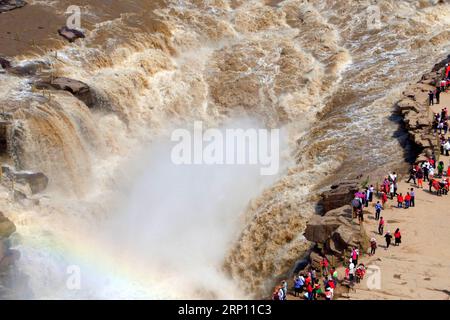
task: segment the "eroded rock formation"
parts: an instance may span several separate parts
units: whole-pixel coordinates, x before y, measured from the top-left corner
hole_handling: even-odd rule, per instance
[[[360,179],[354,178],[356,179],[346,180],[332,186],[330,191],[327,191],[322,194],[322,204],[324,212],[327,212],[334,209],[339,208],[350,203],[353,198],[355,193],[359,191],[360,187]]]
[[[329,211],[323,216],[314,216],[308,223],[304,234],[306,239],[319,245],[316,251],[311,254],[310,258],[312,267],[320,268],[321,255],[327,256],[330,261],[342,261],[348,253],[353,247],[358,247],[363,253],[369,248],[369,238],[365,231],[364,227],[352,219],[352,208],[348,205]]]
[[[403,97],[396,105],[398,111],[402,116],[405,128],[409,134],[410,140],[416,144],[419,149],[419,155],[416,161],[418,163],[425,161],[432,153],[436,151],[439,146],[436,135],[432,131],[433,114],[428,105],[428,92],[435,90],[441,79],[445,66],[450,60],[450,55],[447,58],[435,65],[431,72],[424,74],[419,82],[411,85],[403,93]]]
[[[41,79],[34,84],[37,89],[47,89],[62,90],[67,91],[71,93],[80,100],[82,101],[90,108],[94,107],[95,103],[95,96],[90,87],[86,83],[76,80],[64,77],[59,77],[52,79]]]

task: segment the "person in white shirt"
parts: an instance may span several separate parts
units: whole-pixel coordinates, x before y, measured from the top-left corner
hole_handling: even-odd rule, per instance
[[[390,186],[390,196],[391,200],[393,199],[395,192],[395,183],[391,183]]]
[[[281,287],[278,292],[279,301],[280,300],[285,300],[285,296],[283,288]]]
[[[434,177],[434,168],[430,165],[428,177],[431,181]]]
[[[394,172],[389,175],[392,182],[396,182],[397,178],[397,176],[396,172]]]
[[[369,188],[369,202],[372,202],[373,200],[373,196],[375,189],[373,185],[372,184]]]
[[[424,181],[428,181],[429,179],[429,173],[430,163],[427,161],[425,161],[422,166],[423,171],[424,175]]]
[[[353,284],[355,275],[355,266],[353,262],[351,264],[350,262],[349,269],[349,279],[352,284]]]
[[[450,142],[448,139],[443,146],[444,147],[445,155],[448,156],[450,155],[449,152],[450,154]]]

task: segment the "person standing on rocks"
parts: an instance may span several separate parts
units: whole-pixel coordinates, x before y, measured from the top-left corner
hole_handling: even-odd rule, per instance
[[[351,285],[353,286],[355,278],[355,264],[352,262],[351,262],[348,269],[349,269],[349,280]]]
[[[392,234],[391,236],[390,231],[388,231],[384,237],[385,237],[386,243],[386,249],[388,249],[391,243],[392,238]]]
[[[317,278],[316,270],[313,268],[311,271],[311,282],[314,284]]]
[[[283,292],[283,297],[284,299],[282,300],[287,300],[287,297],[288,285],[286,280],[283,280],[281,283],[282,288]]]
[[[301,273],[295,280],[294,283],[294,296],[300,296],[300,295],[303,291],[304,286],[305,282],[305,279]]]
[[[437,87],[434,94],[435,94],[436,100],[436,104],[440,104],[440,92],[441,92],[439,87]]]
[[[356,194],[355,197],[352,201],[351,203],[352,205],[352,214],[353,218],[359,217],[358,216],[358,214],[361,209],[362,211],[362,204],[360,199]]]
[[[323,276],[328,276],[329,270],[329,263],[327,258],[325,257],[324,256],[321,262],[322,272]]]
[[[360,224],[364,222],[364,212],[361,208],[361,210],[359,210],[358,215],[358,221]]]
[[[432,128],[435,135],[437,133],[440,121],[439,118],[435,118],[432,123]],[[436,116],[438,116],[437,113]]]
[[[281,286],[276,286],[274,291],[272,295],[272,299],[275,300],[284,300],[284,296],[282,295],[284,295],[283,290]]]
[[[351,258],[352,258],[352,262],[356,265],[355,266],[358,264],[358,260],[359,254],[358,250],[355,246],[352,251]]]
[[[434,95],[433,91],[430,90],[428,94],[429,104],[429,106],[433,106],[434,104]]]

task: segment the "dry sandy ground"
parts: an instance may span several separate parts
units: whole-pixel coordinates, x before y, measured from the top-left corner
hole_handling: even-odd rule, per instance
[[[381,288],[376,290],[369,290],[366,279],[347,295],[351,300],[366,299],[450,299],[450,196],[440,196],[428,193],[428,184],[424,183],[424,190],[416,190],[416,207],[405,210],[391,207],[397,204],[392,201],[388,202],[388,208],[381,213],[387,222],[385,230],[393,232],[399,227],[402,234],[402,244],[398,247],[390,247],[386,251],[384,238],[376,233],[378,225],[373,216],[366,218],[366,228],[370,237],[376,237],[379,246],[375,256],[371,257],[367,255],[362,259],[363,264],[380,266]],[[440,112],[441,108],[450,106],[450,93],[441,96],[441,104],[433,107],[433,112]],[[405,194],[411,186],[416,189],[414,185],[406,183],[404,178],[399,187],[399,192]],[[449,164],[449,157],[441,156],[446,165],[445,169]],[[369,211],[374,212],[373,207]]]

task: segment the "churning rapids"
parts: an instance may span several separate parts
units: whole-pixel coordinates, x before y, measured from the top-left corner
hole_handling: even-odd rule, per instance
[[[22,253],[17,267],[28,276],[28,289],[16,288],[18,298],[154,298],[250,298],[266,296],[276,278],[288,272],[310,247],[302,235],[306,223],[315,210],[318,192],[335,178],[350,175],[359,168],[370,171],[402,162],[406,153],[401,146],[405,139],[392,112],[394,103],[408,83],[413,81],[447,53],[450,45],[450,5],[430,1],[376,0],[381,13],[381,29],[368,28],[370,1],[304,0],[165,0],[101,1],[87,0],[33,1],[25,7],[7,14],[23,20],[19,25],[1,13],[0,53],[20,66],[40,61],[39,73],[72,78],[87,83],[95,93],[95,104],[89,108],[68,92],[54,91],[49,95],[33,88],[31,76],[0,73],[0,102],[3,116],[13,120],[14,131],[9,153],[1,158],[20,169],[42,171],[49,177],[51,183],[36,205],[14,203],[7,187],[0,194],[2,211],[18,226],[12,245]],[[170,161],[167,137],[172,129],[189,126],[198,119],[208,126],[224,128],[254,125],[269,128],[283,128],[284,151],[279,176],[263,177],[255,167],[173,166]],[[58,39],[54,31],[64,23],[66,8],[73,4],[80,5],[86,38],[70,44]],[[75,291],[66,283],[75,265],[81,271],[81,289]]]

